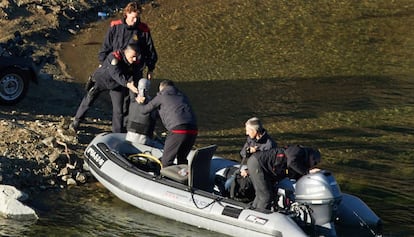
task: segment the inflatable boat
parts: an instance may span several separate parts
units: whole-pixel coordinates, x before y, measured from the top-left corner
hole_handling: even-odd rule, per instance
[[[117,133],[103,133],[95,137],[85,150],[85,161],[92,175],[105,187],[120,199],[145,211],[191,225],[231,236],[253,236],[257,237],[282,236],[296,237],[309,236],[339,236],[338,227],[354,230],[352,236],[381,236],[381,220],[363,201],[352,195],[341,193],[340,189],[331,172],[327,171],[322,171],[304,176],[296,181],[286,179],[279,183],[278,190],[278,196],[280,200],[290,200],[283,205],[279,205],[271,211],[262,212],[250,208],[249,204],[232,199],[220,193],[216,179],[226,167],[239,165],[236,161],[214,156],[217,146],[213,145],[192,150],[188,156],[188,164],[175,165],[163,168],[159,159],[162,155],[162,149],[139,144],[133,144],[125,140],[125,134]]]

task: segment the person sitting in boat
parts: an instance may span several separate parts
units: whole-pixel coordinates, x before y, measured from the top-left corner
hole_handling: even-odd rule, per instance
[[[146,114],[141,113],[142,106],[151,100],[151,98],[149,95],[150,84],[150,80],[146,78],[141,78],[138,83],[138,95],[134,94],[137,96],[140,95],[146,98],[144,104],[139,103],[133,98],[129,106],[129,113],[128,118],[126,140],[134,144],[143,144],[154,147],[158,148],[162,148],[163,146],[161,143],[153,139],[153,134],[154,132],[157,115],[156,111]]]
[[[168,134],[165,140],[164,151],[161,160],[163,167],[172,166],[176,157],[177,159],[177,164],[187,164],[187,156],[191,150],[195,142],[198,132],[196,117],[190,104],[188,97],[176,87],[172,81],[168,80],[163,80],[159,86],[159,91],[155,97],[146,104],[142,106],[142,113],[147,114],[157,109],[164,127],[168,130]],[[146,98],[139,95],[136,99],[138,103],[144,103]]]
[[[262,151],[271,149],[277,147],[277,144],[271,137],[263,126],[259,118],[253,117],[246,121],[245,125],[245,129],[247,137],[247,139],[243,147],[240,152],[240,155],[243,160],[250,157],[250,155],[258,151]]]
[[[241,169],[239,165],[224,168],[223,174],[216,177],[217,186],[220,193],[224,196],[229,196],[234,199],[253,200],[252,193],[254,196],[254,189],[249,178],[248,173],[247,166],[243,165]],[[245,132],[247,139],[240,152],[241,160],[242,158],[241,164],[254,153],[259,151],[268,150],[276,147],[277,143],[272,139],[263,126],[259,118],[255,117],[252,117],[245,122]]]
[[[255,190],[255,198],[252,204],[252,208],[262,211],[269,211],[271,208],[272,201],[275,200],[275,192],[274,192],[276,184],[283,179],[292,175],[297,178],[310,172],[315,172],[319,169],[314,169],[314,166],[320,162],[320,153],[317,149],[307,148],[300,146],[295,145],[285,148],[276,148],[266,151],[257,152],[249,158],[247,164],[252,182]],[[299,163],[304,165],[299,170]],[[294,173],[289,175],[289,170]]]

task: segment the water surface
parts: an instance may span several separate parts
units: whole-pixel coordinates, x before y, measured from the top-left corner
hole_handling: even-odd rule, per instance
[[[384,220],[386,236],[409,236],[414,234],[414,146],[414,52],[414,2],[409,0],[391,1],[283,1],[200,0],[187,1],[162,1],[159,8],[146,7],[143,20],[149,24],[159,55],[153,87],[162,79],[172,79],[188,94],[199,119],[200,135],[197,141],[198,145],[219,144],[218,154],[238,160],[238,152],[244,141],[243,123],[250,117],[259,116],[272,136],[281,144],[298,143],[320,148],[323,156],[322,168],[332,170],[342,190],[360,196]],[[114,236],[135,233],[139,235],[156,236],[155,230],[167,230],[159,236],[210,236],[208,232],[150,215],[128,206],[100,189],[92,190],[86,197],[95,193],[110,202],[100,206],[102,200],[93,198],[85,206],[70,199],[60,203],[55,230],[72,232],[76,235],[84,231],[89,234],[105,229]],[[89,29],[62,45],[61,58],[68,66],[68,72],[81,84],[98,65],[97,53],[110,20],[97,22]],[[45,231],[53,212],[45,211],[40,214],[46,218],[33,225],[27,225],[28,231]],[[141,221],[148,218],[156,222]],[[80,56],[89,60],[79,60]]]

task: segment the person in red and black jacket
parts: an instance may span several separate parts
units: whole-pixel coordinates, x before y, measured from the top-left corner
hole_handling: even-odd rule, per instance
[[[129,44],[136,44],[140,51],[141,56],[140,60],[146,65],[144,67],[135,72],[137,80],[134,81],[134,84],[137,88],[139,79],[143,77],[143,72],[146,66],[147,68],[147,73],[146,78],[150,80],[153,78],[153,74],[158,58],[148,25],[140,21],[140,15],[142,11],[142,6],[137,2],[129,2],[123,10],[123,18],[121,19],[112,21],[106,35],[101,49],[98,56],[100,63],[102,63],[110,53],[116,50],[123,50]],[[124,89],[123,116],[122,132],[126,132],[126,128],[128,123],[129,108],[131,100],[136,97],[130,92]]]
[[[133,93],[138,93],[138,89],[134,84],[134,80],[139,80],[134,73],[136,71],[143,67],[142,63],[139,59],[139,51],[135,44],[127,46],[125,50],[117,50],[108,55],[102,65],[95,70],[90,79],[92,83],[88,89],[87,87],[87,92],[77,110],[75,117],[69,127],[70,129],[77,130],[80,124],[80,122],[84,117],[86,112],[97,98],[101,92],[109,90],[113,108],[112,121],[112,132],[117,133],[122,132],[123,120],[124,110],[123,112],[124,95],[125,88],[127,88]]]
[[[251,205],[251,207],[259,211],[268,212],[271,208],[272,201],[274,198],[274,185],[281,180],[286,177],[286,170],[287,168],[286,157],[284,153],[284,148],[280,148],[276,147],[269,150],[259,151],[251,155],[247,162],[247,166],[249,171],[251,181],[252,181],[255,191],[255,197]]]
[[[277,183],[286,177],[291,178],[298,179],[304,175],[317,172],[320,170],[314,167],[321,161],[321,155],[318,149],[316,149],[299,145],[288,145],[290,146],[274,148],[264,151],[259,151],[251,155],[247,162],[250,178],[253,184],[255,191],[255,198],[252,204],[252,208],[265,212],[271,209],[271,205],[275,195],[274,188]]]
[[[142,11],[141,5],[137,2],[130,2],[124,9],[122,19],[112,21],[106,35],[101,49],[98,56],[100,63],[102,63],[110,53],[116,50],[124,50],[128,44],[137,44],[141,53],[141,60],[144,62],[148,69],[148,73],[147,78],[151,80],[156,63],[158,59],[157,53],[154,45],[148,25],[140,21],[140,15]],[[137,78],[143,78],[142,70],[136,73],[142,74],[137,76]]]

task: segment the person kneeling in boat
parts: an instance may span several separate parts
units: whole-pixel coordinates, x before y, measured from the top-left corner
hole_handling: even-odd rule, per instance
[[[320,152],[315,149],[302,147],[302,146],[293,145],[286,148],[277,148],[266,151],[257,152],[250,157],[247,163],[250,175],[255,191],[255,198],[252,204],[252,208],[266,212],[271,210],[272,201],[275,200],[275,187],[278,182],[287,177],[294,178],[298,178],[310,172],[314,172],[318,171],[313,167],[320,162]],[[298,168],[299,164],[301,164],[301,168]]]
[[[250,157],[254,153],[271,149],[277,147],[277,144],[271,137],[263,126],[259,118],[255,117],[252,117],[245,122],[245,133],[247,137],[244,145],[240,152],[241,161],[242,167],[230,167],[225,171],[227,175],[226,179],[224,186],[224,196],[229,195],[233,199],[245,202],[251,202],[254,198],[254,189],[248,173],[247,165],[243,165],[244,161]]]
[[[187,164],[187,156],[195,143],[198,132],[196,118],[187,96],[176,87],[172,81],[168,80],[163,80],[159,86],[159,91],[155,97],[142,107],[142,113],[147,114],[155,110],[157,110],[164,126],[168,130],[168,134],[165,140],[164,151],[161,159],[163,168],[173,165],[176,157],[177,157],[177,164]],[[144,103],[146,97],[138,96],[136,99],[138,103]]]
[[[286,157],[287,167],[287,176],[291,179],[297,180],[301,177],[305,175],[310,173],[314,173],[320,171],[320,169],[314,167],[321,162],[321,158],[320,151],[317,149],[301,146],[303,145],[290,145],[286,147],[284,152]]]
[[[129,110],[127,128],[126,140],[131,142],[133,144],[142,144],[158,148],[162,148],[163,146],[161,143],[153,139],[153,134],[154,132],[157,114],[156,111],[146,114],[141,113],[142,106],[152,99],[149,95],[150,84],[150,80],[145,78],[141,78],[138,83],[138,93],[131,101],[129,106]],[[145,100],[143,104],[138,103],[134,98],[139,95],[145,97]]]

